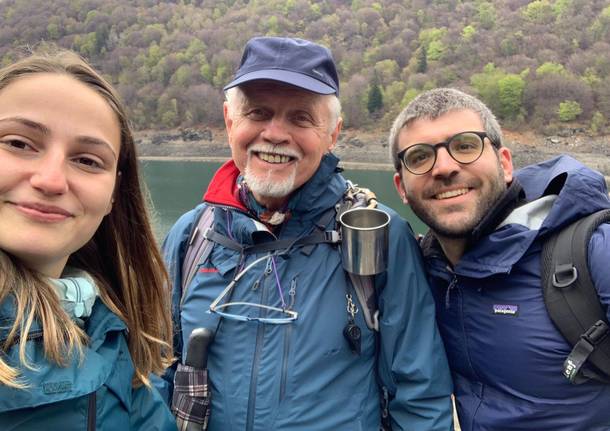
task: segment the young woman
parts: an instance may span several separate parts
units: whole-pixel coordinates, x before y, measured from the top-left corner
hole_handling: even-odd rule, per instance
[[[170,360],[171,329],[166,274],[152,234],[139,181],[133,138],[123,107],[112,87],[82,59],[68,51],[50,55],[29,57],[0,70],[0,430],[176,430],[173,418],[157,392],[150,387],[149,374],[162,372]]]

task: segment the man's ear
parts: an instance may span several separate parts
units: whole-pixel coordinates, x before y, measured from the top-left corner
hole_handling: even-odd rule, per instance
[[[342,128],[343,120],[341,117],[339,117],[335,128],[331,134],[331,142],[328,151],[332,151],[335,147]]]
[[[504,181],[508,184],[512,181],[513,177],[513,170],[512,155],[509,149],[505,147],[498,148],[498,155],[501,167],[504,173]]]
[[[399,173],[395,173],[393,177],[394,185],[401,199],[404,204],[408,204],[408,201],[405,190],[402,177]]]
[[[229,135],[232,127],[233,120],[230,115],[229,110],[228,102],[226,100],[223,104],[223,114],[227,135]]]

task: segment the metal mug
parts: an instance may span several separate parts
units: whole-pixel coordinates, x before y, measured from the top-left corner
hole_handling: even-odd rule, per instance
[[[346,211],[340,215],[339,220],[341,227],[341,247],[343,266],[345,270],[351,273],[361,275],[372,275],[380,273],[386,269],[388,257],[388,244],[390,216],[386,212],[376,208],[358,207]]]

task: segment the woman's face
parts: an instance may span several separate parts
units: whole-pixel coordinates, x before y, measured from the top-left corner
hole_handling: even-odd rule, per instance
[[[117,165],[120,148],[120,126],[117,116],[102,96],[67,74],[39,73],[19,78],[0,91],[0,248],[18,258],[31,268],[51,277],[59,277],[69,256],[90,240],[103,219],[111,210],[117,175]]]

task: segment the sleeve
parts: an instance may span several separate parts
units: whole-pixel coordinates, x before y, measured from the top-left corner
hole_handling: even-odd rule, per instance
[[[177,360],[165,372],[160,378],[156,376],[151,376],[151,381],[166,401],[170,406],[173,389],[173,380],[177,363],[181,360],[182,350],[182,337],[180,311],[180,303],[182,295],[182,262],[186,249],[187,244],[194,224],[205,207],[205,204],[200,204],[194,209],[182,215],[170,230],[165,239],[162,246],[162,252],[172,286],[171,303],[173,331],[173,353]]]
[[[380,343],[379,374],[381,382],[389,391],[389,410],[393,430],[452,430],[453,423],[451,396],[452,390],[451,377],[443,345],[435,322],[435,308],[426,278],[419,248],[409,225],[391,210],[389,261],[385,279],[380,277],[381,288],[379,300],[380,318]]]
[[[177,426],[175,420],[167,405],[162,398],[159,392],[153,387],[140,386],[140,387],[133,389],[130,417],[130,430],[135,431],[177,431]]]
[[[610,271],[608,271],[608,264],[610,261],[610,223],[606,223],[597,228],[594,232],[589,243],[588,256],[589,269],[591,277],[598,293],[602,304],[606,310],[606,316],[610,322]]]

